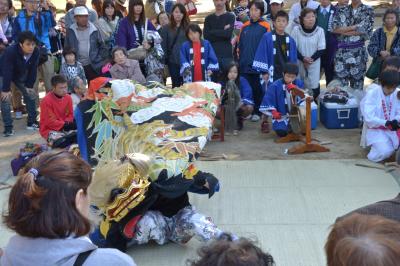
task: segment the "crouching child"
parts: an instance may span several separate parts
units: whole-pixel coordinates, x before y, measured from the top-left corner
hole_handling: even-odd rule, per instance
[[[283,73],[283,78],[277,80],[268,86],[259,110],[263,113],[263,122],[267,121],[268,116],[272,116],[272,128],[279,137],[284,137],[291,132],[291,128],[289,122],[289,115],[291,108],[291,99],[292,97],[291,90],[295,88],[303,89],[303,82],[296,78],[298,74],[299,70],[298,66],[293,63],[288,63],[284,66]]]

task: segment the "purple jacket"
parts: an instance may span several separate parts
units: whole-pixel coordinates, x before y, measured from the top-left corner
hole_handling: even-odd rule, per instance
[[[138,47],[141,44],[138,44],[136,38],[137,38],[133,24],[129,21],[128,17],[126,17],[121,20],[120,21],[118,26],[115,38],[115,42],[117,46],[125,47],[128,50]],[[148,31],[151,30],[155,31],[156,30],[150,20],[148,20]],[[144,33],[144,24],[142,27]]]

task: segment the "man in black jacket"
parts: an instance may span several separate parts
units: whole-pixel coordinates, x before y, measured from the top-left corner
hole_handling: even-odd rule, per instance
[[[204,39],[208,40],[211,44],[217,56],[220,67],[221,72],[224,73],[229,65],[233,60],[233,51],[231,41],[232,34],[234,29],[235,17],[234,15],[226,10],[226,0],[214,0],[215,13],[209,15],[205,18],[204,27]]]
[[[39,126],[36,120],[37,116],[35,99],[36,101],[36,94],[33,87],[36,80],[38,64],[39,64],[39,50],[36,46],[36,39],[33,33],[29,31],[24,31],[19,34],[17,43],[10,46],[6,49],[2,57],[0,66],[2,75],[2,80],[0,88],[1,94],[0,96],[2,117],[4,125],[4,136],[7,137],[14,135],[13,126],[13,121],[11,115],[11,94],[10,87],[12,81],[16,87],[22,94],[26,105],[28,114],[27,125],[27,129],[32,130],[38,130]]]

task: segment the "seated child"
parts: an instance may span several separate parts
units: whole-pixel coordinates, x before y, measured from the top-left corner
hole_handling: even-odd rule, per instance
[[[145,83],[146,80],[140,68],[139,62],[137,60],[129,59],[127,57],[127,52],[125,48],[121,47],[115,47],[112,51],[112,58],[115,63],[110,69],[111,77],[114,79],[128,79],[133,80],[139,83]]]
[[[207,40],[201,40],[202,35],[202,31],[200,27],[196,24],[190,24],[186,31],[186,36],[189,41],[184,42],[181,47],[180,56],[181,66],[180,73],[183,77],[184,83],[187,83],[199,81],[211,81],[210,77],[214,71],[219,71],[219,66],[218,61],[216,56],[214,50],[211,45]]]
[[[366,139],[367,146],[371,146],[371,149],[368,155],[368,159],[374,162],[379,162],[390,157],[399,146],[399,137],[398,133],[400,116],[400,102],[399,98],[400,94],[400,90],[395,88],[399,85],[399,76],[397,71],[393,70],[386,70],[380,73],[379,79],[381,84],[370,89],[361,102],[360,107],[365,122],[367,126]]]
[[[272,128],[276,133],[280,137],[284,137],[291,131],[289,123],[289,119],[288,115],[291,109],[291,89],[296,88],[296,87],[302,89],[303,87],[303,82],[296,78],[298,74],[299,70],[298,66],[293,63],[288,63],[284,66],[283,73],[283,78],[276,81],[269,85],[265,94],[262,102],[260,108],[260,112],[264,113],[263,120],[263,124],[267,120],[267,116],[272,116]]]
[[[60,71],[60,75],[62,75],[67,79],[68,85],[68,92],[72,94],[73,90],[72,82],[75,77],[79,77],[85,84],[87,83],[85,74],[84,69],[81,63],[76,60],[76,51],[71,48],[67,48],[63,50],[63,55],[64,59],[61,66]]]
[[[227,69],[226,78],[226,82],[224,86],[224,94],[222,99],[222,103],[225,108],[225,132],[229,133],[233,133],[233,135],[237,135],[239,130],[242,130],[243,126],[243,122],[245,118],[252,113],[254,104],[253,100],[251,87],[245,78],[239,76],[239,68],[236,62],[232,62],[230,66]]]
[[[239,0],[238,2],[238,6],[234,8],[233,12],[234,12],[237,21],[245,22],[249,20],[250,14],[250,12],[248,6],[248,0]]]
[[[71,97],[67,92],[68,85],[67,84],[67,80],[61,75],[56,75],[52,77],[51,82],[53,89],[43,99],[40,104],[40,133],[43,138],[47,140],[52,137],[50,133],[65,132],[76,129],[76,126],[74,122],[72,101]]]
[[[72,102],[73,106],[73,110],[75,110],[76,107],[79,103],[84,98],[86,91],[86,86],[81,78],[77,77],[76,76],[73,80],[72,84],[73,86],[73,91],[71,94]]]

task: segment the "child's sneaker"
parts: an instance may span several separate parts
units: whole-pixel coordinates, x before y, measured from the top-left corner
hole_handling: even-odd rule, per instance
[[[9,137],[14,135],[14,130],[12,129],[7,129],[3,132],[3,136],[5,137]]]
[[[16,111],[15,114],[15,119],[18,120],[22,119],[22,112],[20,111]]]
[[[234,136],[236,136],[240,133],[239,132],[238,130],[234,130],[233,133]]]
[[[35,123],[28,123],[27,128],[27,130],[39,130],[39,123],[37,122],[33,122]]]

